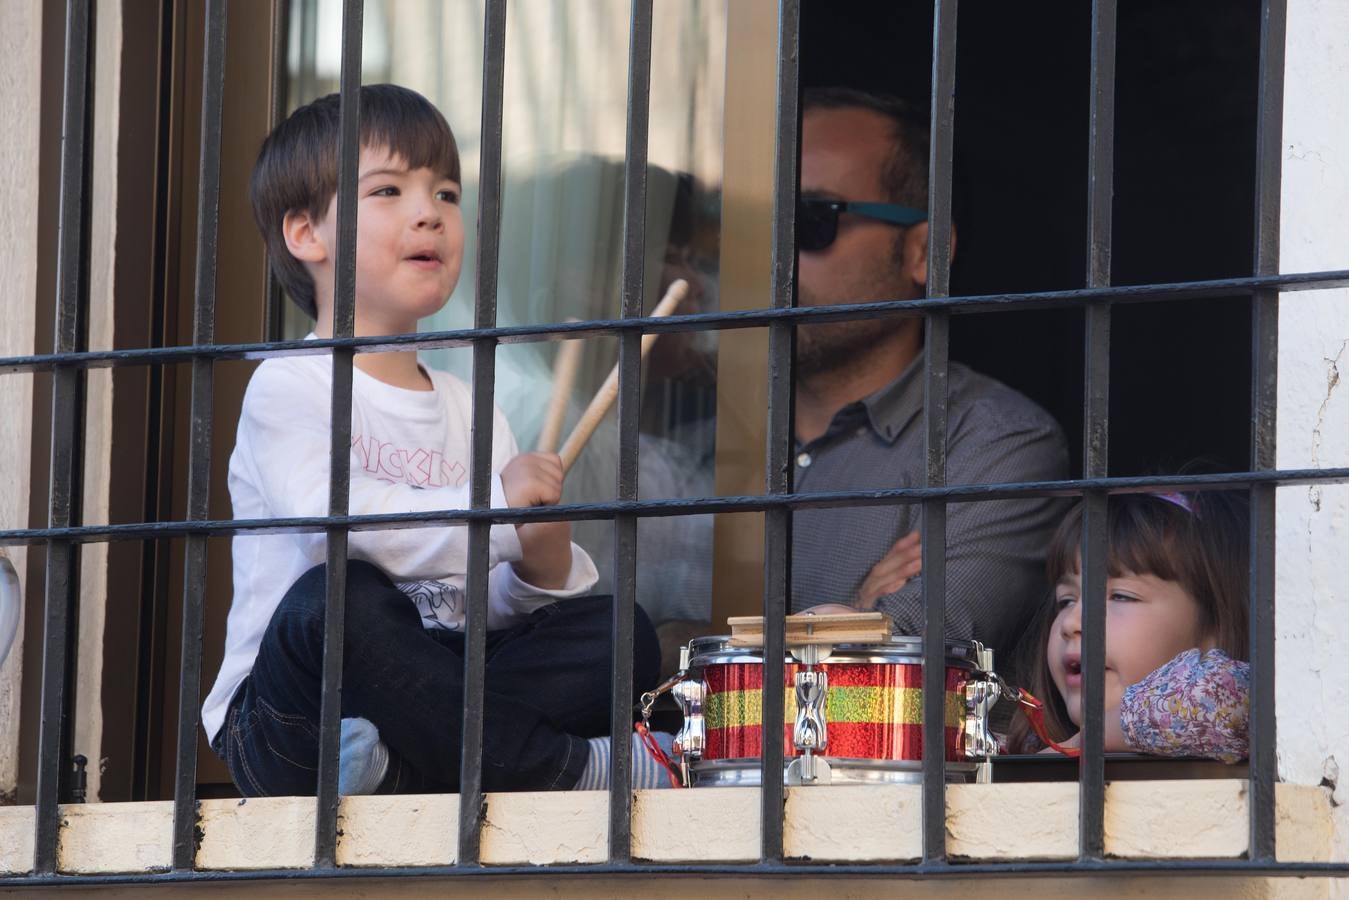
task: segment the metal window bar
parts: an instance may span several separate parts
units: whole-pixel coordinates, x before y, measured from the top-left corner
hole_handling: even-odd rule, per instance
[[[267,265],[264,272],[265,320],[266,324],[264,333],[269,339],[283,335],[287,300],[280,282],[271,266]],[[286,59],[290,36],[290,11],[287,4],[276,3],[272,7],[272,15],[268,25],[271,37],[271,50],[270,57],[273,62]],[[289,85],[283,66],[277,65],[274,71],[270,87],[267,119],[269,132],[284,119],[287,113],[287,93]]]
[[[529,521],[575,521],[609,519],[620,514],[653,517],[735,513],[763,513],[777,509],[813,509],[905,504],[941,497],[949,503],[1046,497],[1078,497],[1094,489],[1112,494],[1164,490],[1186,491],[1248,489],[1253,485],[1267,484],[1276,487],[1349,483],[1349,467],[1312,469],[1278,469],[1261,472],[1240,471],[1200,475],[1124,476],[1094,479],[950,485],[936,488],[899,488],[869,491],[839,491],[592,503],[564,504],[546,508],[454,509],[408,513],[208,521],[199,523],[182,521],[6,530],[0,532],[0,545],[23,546],[61,539],[84,544],[92,541],[172,539],[195,533],[226,537],[238,533],[297,533],[321,531],[339,524],[353,531],[360,531],[488,521],[493,524],[517,524]]]
[[[201,664],[208,535],[188,534],[185,551],[174,810],[172,863],[174,870],[189,870],[194,866],[196,847],[196,792]],[[221,145],[225,60],[226,0],[209,0],[206,11],[200,161],[194,314],[194,347],[214,343]],[[188,480],[187,520],[203,521],[209,518],[211,448],[213,437],[213,360],[197,356],[192,362]]]
[[[958,879],[993,877],[1034,878],[1056,876],[1205,876],[1301,878],[1349,878],[1349,862],[1263,862],[1250,860],[1198,859],[1122,859],[1089,863],[1069,861],[940,864],[936,865],[876,863],[825,864],[813,862],[588,864],[515,865],[476,867],[436,865],[424,866],[345,866],[340,868],[272,869],[82,875],[62,875],[57,883],[64,886],[214,883],[243,883],[270,881],[281,883],[320,882],[332,879],[440,879],[454,876],[507,880],[514,876],[537,879],[541,875],[560,878],[589,878],[610,874],[637,877],[673,875],[703,877],[724,876],[819,877],[855,878]],[[22,876],[0,880],[6,889],[54,886],[52,877]]]
[[[464,678],[464,695],[457,861],[464,867],[477,867],[484,808],[481,778],[483,735],[487,593],[491,521],[486,519],[469,523],[466,589]],[[487,0],[484,14],[483,87],[475,299],[474,328],[490,328],[496,324],[502,181],[501,143],[503,115],[506,15],[506,0]],[[472,385],[473,398],[470,473],[470,504],[473,509],[488,509],[490,502],[496,340],[489,337],[473,342]]]
[[[924,624],[922,639],[923,666],[922,713],[922,860],[927,866],[946,863],[945,802],[945,685],[946,501],[939,496],[923,501],[921,513]],[[958,3],[954,0],[935,0],[929,169],[927,295],[942,298],[949,293],[951,250],[953,151]],[[950,314],[944,309],[934,309],[926,316],[924,366],[925,487],[943,487],[946,483]]]
[[[1083,521],[1080,550],[1082,562],[1082,656],[1084,660],[1082,754],[1079,760],[1079,856],[1084,862],[1104,858],[1104,692],[1107,534],[1107,494],[1101,491],[1087,491],[1083,498]],[[1111,274],[1116,24],[1116,0],[1093,0],[1090,90],[1086,287],[1095,289],[1110,286]],[[1084,338],[1084,415],[1083,472],[1085,477],[1105,477],[1108,473],[1108,460],[1111,300],[1103,299],[1086,304]]]
[[[1114,1],[1097,0],[1094,5],[1088,287],[1081,291],[947,298],[951,121],[948,89],[954,76],[955,5],[939,1],[934,37],[931,285],[928,299],[812,310],[793,307],[795,154],[798,0],[781,0],[773,307],[753,312],[683,316],[659,321],[641,318],[641,283],[633,262],[641,255],[651,0],[634,0],[625,232],[624,310],[620,320],[503,329],[495,326],[500,204],[500,140],[505,0],[488,0],[484,64],[484,148],[475,329],[365,340],[352,337],[361,0],[345,0],[339,198],[339,276],[333,340],[213,345],[215,195],[218,189],[220,79],[209,75],[223,60],[224,0],[213,0],[208,10],[196,311],[193,346],[132,351],[80,351],[88,285],[83,251],[86,220],[89,24],[88,0],[68,0],[55,352],[0,360],[0,371],[53,372],[52,479],[48,528],[0,530],[0,545],[48,544],[34,876],[4,882],[35,885],[55,873],[60,801],[70,731],[67,714],[77,543],[186,536],[191,549],[212,536],[245,532],[326,530],[330,536],[328,647],[340,648],[347,531],[461,521],[471,528],[469,630],[459,866],[349,871],[351,875],[535,871],[526,867],[477,868],[481,794],[477,760],[480,755],[487,532],[493,522],[622,517],[759,510],[767,515],[766,644],[766,704],[764,757],[764,847],[759,870],[788,870],[781,856],[782,739],[781,704],[767,701],[768,690],[782,691],[782,623],[789,577],[790,511],[821,506],[916,503],[944,513],[947,503],[1051,495],[1082,495],[1087,506],[1083,569],[1103,569],[1106,496],[1113,493],[1172,488],[1188,490],[1246,487],[1252,495],[1250,849],[1247,860],[1103,861],[1097,853],[1102,792],[1088,783],[1087,769],[1100,764],[1101,697],[1088,701],[1080,858],[1072,862],[946,865],[941,835],[942,755],[924,757],[924,859],[916,865],[789,866],[794,873],[1037,874],[1114,871],[1347,876],[1349,863],[1278,863],[1274,857],[1273,492],[1278,485],[1349,482],[1349,468],[1278,470],[1275,455],[1278,292],[1345,286],[1347,271],[1277,275],[1285,0],[1265,0],[1262,26],[1254,277],[1168,285],[1109,286],[1111,143],[1113,133]],[[622,394],[635,409],[638,372],[633,351],[641,333],[765,326],[771,330],[769,482],[765,496],[639,501],[635,481],[635,414],[620,419],[631,476],[614,503],[560,505],[546,510],[489,510],[494,345],[501,340],[537,340],[564,334],[619,334],[624,350]],[[333,473],[328,517],[239,521],[206,520],[205,450],[192,446],[188,515],[184,521],[94,526],[76,525],[81,379],[86,368],[190,361],[193,365],[193,420],[210,428],[211,367],[215,360],[317,351],[334,354]],[[1231,294],[1252,297],[1252,463],[1250,471],[1201,476],[1106,477],[1109,303]],[[1088,310],[1085,477],[1055,482],[948,486],[944,482],[944,384],[947,316],[953,313],[1044,305],[1080,306]],[[791,351],[795,326],[804,322],[864,319],[915,311],[928,313],[928,485],[891,491],[795,494],[790,489]],[[346,510],[352,358],[356,352],[457,344],[474,346],[474,454],[471,509],[407,515],[351,516]],[[341,654],[328,652],[325,662],[316,866],[303,875],[333,876]],[[194,790],[195,748],[180,727],[173,872],[147,877],[159,881],[294,877],[294,872],[195,873],[182,832]],[[200,663],[200,591],[205,557],[194,567],[190,549],[185,604],[182,718],[196,721],[194,677]],[[941,592],[929,586],[924,654],[929,673],[942,667]],[[739,873],[739,865],[645,865],[649,872]],[[611,834],[630,838],[629,799],[611,799]],[[942,722],[935,691],[925,690],[925,743]],[[145,875],[106,875],[70,879],[102,883],[141,883]],[[626,846],[613,843],[609,869],[629,870]],[[613,720],[627,717],[625,699],[615,690]],[[592,866],[555,866],[556,873],[597,871]],[[1096,617],[1097,640],[1103,650],[1103,616]],[[944,558],[923,561],[940,574]],[[616,640],[615,668],[625,652]],[[631,657],[631,615],[625,653]]]
[[[760,860],[777,863],[783,860],[785,667],[785,619],[791,587],[792,511],[787,507],[765,511],[763,595],[764,636],[761,715],[761,759]],[[776,132],[774,154],[774,207],[771,288],[773,309],[788,309],[795,305],[796,242],[795,214],[798,191],[799,73],[799,0],[779,0]],[[784,496],[792,491],[794,432],[794,383],[795,329],[791,321],[769,324],[769,356],[765,493],[771,497]]]
[[[1250,693],[1249,796],[1250,833],[1247,857],[1254,861],[1275,860],[1275,782],[1277,774],[1275,701],[1274,604],[1275,554],[1275,490],[1270,485],[1253,485],[1250,495],[1251,513],[1249,639],[1252,684]],[[1254,275],[1265,275],[1279,272],[1280,207],[1283,99],[1287,0],[1263,0],[1262,9],[1258,111]],[[1277,467],[1276,448],[1278,331],[1279,293],[1274,290],[1260,290],[1252,297],[1252,392],[1251,471],[1271,471]]]
[[[633,667],[636,588],[637,518],[627,514],[614,516],[614,578],[611,687],[611,742],[609,800],[609,862],[622,863],[631,859],[631,804]],[[625,153],[622,288],[622,317],[642,317],[644,302],[650,89],[652,50],[652,0],[631,0],[626,145]],[[619,440],[615,494],[620,501],[638,500],[638,430],[640,418],[641,334],[628,330],[619,339],[617,417]]]
[[[1212,298],[1245,299],[1262,290],[1289,293],[1349,288],[1349,269],[1310,272],[1048,291],[921,298],[814,307],[766,308],[673,316],[659,319],[597,319],[573,322],[469,328],[401,335],[251,342],[194,347],[190,345],[23,355],[0,358],[0,374],[24,372],[53,372],[58,368],[87,369],[187,363],[200,356],[220,360],[261,360],[269,357],[318,354],[334,348],[350,348],[360,352],[471,347],[475,341],[490,339],[499,343],[526,343],[548,340],[616,336],[630,330],[658,334],[753,328],[786,321],[799,325],[878,319],[901,313],[923,313],[941,308],[960,316],[995,311],[1081,308],[1092,301],[1108,299],[1114,304]],[[0,531],[0,540],[9,540],[10,531]]]
[[[92,53],[89,0],[69,0],[66,6],[63,107],[54,346],[56,356],[78,349],[84,342],[88,291],[86,252],[88,221],[88,146],[90,63]],[[71,655],[77,612],[73,607],[79,584],[78,557],[74,543],[57,537],[47,543],[40,723],[36,788],[34,873],[47,876],[56,872],[60,821],[59,806],[68,776],[72,724],[69,710],[75,661]],[[78,369],[58,366],[53,372],[51,391],[51,453],[48,521],[53,529],[68,526],[78,518],[81,425],[84,375]]]
[[[340,729],[348,551],[348,529],[342,524],[329,524],[327,534],[323,667],[321,685],[315,832],[315,866],[322,868],[336,866]],[[338,167],[336,221],[338,241],[335,274],[332,331],[334,337],[350,337],[354,334],[357,213],[357,187],[360,143],[360,91],[363,0],[344,0],[342,13]],[[329,484],[329,516],[345,515],[349,510],[352,391],[354,350],[336,346],[332,351],[330,475]]]

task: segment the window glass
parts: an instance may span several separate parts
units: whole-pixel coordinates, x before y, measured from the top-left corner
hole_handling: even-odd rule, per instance
[[[534,0],[508,9],[505,53],[501,246],[498,274],[498,323],[504,326],[619,317],[623,260],[623,190],[630,4],[624,0]],[[644,277],[648,312],[675,278],[688,279],[693,289],[681,312],[717,310],[726,16],[726,0],[662,0],[654,5],[649,138],[648,206]],[[419,90],[444,112],[459,142],[464,182],[465,264],[458,286],[443,310],[422,323],[426,331],[472,326],[481,132],[483,4],[439,0],[366,0],[362,76],[364,83],[391,81]],[[713,493],[716,333],[662,336],[644,365],[639,445],[641,497],[707,496]],[[712,517],[646,518],[639,523],[639,590],[654,618],[706,618],[711,586]],[[299,0],[292,5],[289,26],[289,101],[292,108],[339,87],[341,3],[337,0]],[[497,351],[496,397],[523,450],[535,447],[552,387],[557,342],[503,344]],[[568,477],[565,501],[582,502],[614,499],[618,440],[614,413],[609,414]],[[617,360],[617,340],[585,340],[562,434],[563,438]],[[598,561],[602,590],[611,589],[612,527],[606,522],[575,524],[574,537]],[[472,354],[461,349],[425,352],[427,362],[468,379]],[[310,325],[288,309],[287,335],[303,335]]]

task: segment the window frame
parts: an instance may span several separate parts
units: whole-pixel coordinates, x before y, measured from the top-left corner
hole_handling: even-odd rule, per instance
[[[935,0],[928,297],[820,308],[795,307],[795,221],[799,120],[799,0],[780,0],[771,305],[763,309],[653,318],[642,315],[652,0],[633,0],[630,43],[622,314],[619,319],[504,327],[496,325],[496,281],[500,248],[501,137],[506,1],[486,0],[482,164],[474,328],[373,338],[354,338],[354,265],[339,262],[333,339],[224,345],[215,343],[215,289],[225,42],[225,1],[208,0],[194,330],[192,346],[88,352],[79,327],[87,306],[88,136],[91,45],[89,0],[68,0],[55,349],[49,354],[0,359],[0,372],[51,372],[52,471],[48,527],[0,530],[2,545],[47,545],[34,878],[55,875],[70,726],[66,709],[79,543],[181,536],[187,541],[173,852],[174,873],[221,879],[194,869],[201,630],[207,540],[243,531],[320,530],[328,533],[327,647],[342,645],[348,531],[419,523],[466,524],[469,530],[463,751],[457,864],[440,874],[477,871],[484,805],[478,765],[481,754],[489,529],[493,524],[562,519],[613,519],[615,526],[614,698],[631,695],[637,518],[646,515],[757,511],[765,516],[764,679],[760,862],[750,867],[688,865],[677,871],[768,873],[841,869],[788,863],[783,856],[783,620],[790,583],[792,509],[919,502],[924,528],[924,744],[943,745],[945,514],[949,503],[1046,495],[1083,497],[1084,657],[1104,658],[1105,524],[1110,495],[1143,490],[1247,489],[1251,494],[1250,659],[1252,665],[1249,852],[1244,861],[1112,861],[1104,858],[1103,668],[1085,668],[1078,859],[1062,863],[951,864],[946,855],[944,758],[932,753],[923,761],[923,856],[917,864],[866,864],[866,873],[921,876],[1170,870],[1285,875],[1349,875],[1349,863],[1281,863],[1275,858],[1274,499],[1276,486],[1349,482],[1349,468],[1280,470],[1275,457],[1279,294],[1349,285],[1347,271],[1278,274],[1286,1],[1264,0],[1262,7],[1254,257],[1251,276],[1170,284],[1112,286],[1110,272],[1114,115],[1115,0],[1093,0],[1087,274],[1081,290],[949,297],[956,2]],[[1247,472],[1114,478],[1107,475],[1110,319],[1113,304],[1241,293],[1252,297],[1252,459]],[[1084,308],[1086,358],[1083,478],[1050,482],[948,486],[945,467],[950,316],[986,310],[1048,306]],[[923,487],[871,492],[794,493],[791,482],[793,349],[798,324],[916,313],[925,316],[924,382],[927,473]],[[641,334],[755,327],[769,334],[768,472],[763,494],[670,501],[639,501],[636,479]],[[618,491],[614,502],[525,509],[490,508],[490,460],[496,345],[505,342],[580,336],[617,335],[620,349]],[[471,345],[474,399],[470,509],[421,514],[347,515],[352,365],[356,352]],[[330,515],[318,519],[210,520],[208,507],[214,363],[318,351],[334,355]],[[190,363],[192,440],[184,521],[92,526],[76,524],[81,385],[89,368]],[[344,0],[338,207],[339,261],[353,260],[362,0]],[[325,654],[314,865],[305,875],[332,874],[336,868],[338,719],[341,653]],[[663,871],[631,860],[631,792],[622,786],[609,796],[609,861],[584,872]],[[613,784],[627,785],[631,764],[629,741],[613,742]],[[615,735],[630,721],[626,704],[616,699],[610,712]]]

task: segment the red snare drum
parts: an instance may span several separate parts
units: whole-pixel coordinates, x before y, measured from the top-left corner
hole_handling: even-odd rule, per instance
[[[826,762],[832,783],[921,781],[922,739],[922,639],[910,636],[894,636],[876,644],[841,644],[828,649],[813,670],[822,689],[804,716],[816,718],[815,729],[824,741],[817,755]],[[677,739],[689,759],[693,785],[758,784],[760,776],[763,656],[760,648],[733,647],[725,636],[693,639],[689,647],[688,679],[674,691],[685,711],[685,725]],[[976,642],[946,642],[945,746],[948,780],[969,780],[988,751],[987,710],[992,704],[966,690],[988,666],[987,651]],[[808,669],[789,654],[785,660],[784,764],[803,755],[798,693],[802,690],[798,673]]]

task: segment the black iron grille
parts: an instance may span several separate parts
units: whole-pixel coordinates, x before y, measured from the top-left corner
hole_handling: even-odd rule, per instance
[[[332,339],[215,344],[215,285],[226,1],[207,0],[194,333],[192,346],[92,352],[83,349],[78,325],[87,310],[88,131],[91,69],[90,0],[68,0],[55,353],[0,360],[0,372],[52,373],[52,465],[48,528],[0,530],[0,544],[47,546],[35,873],[14,883],[50,883],[57,870],[58,799],[70,727],[66,715],[70,614],[78,586],[78,543],[183,537],[187,542],[172,872],[158,875],[65,877],[60,882],[508,872],[478,867],[489,526],[545,519],[612,519],[616,533],[612,733],[628,733],[639,517],[759,511],[765,518],[762,858],[753,865],[642,865],[631,858],[630,748],[626,739],[614,741],[607,864],[554,867],[560,872],[816,872],[914,876],[1151,871],[1344,876],[1349,864],[1275,861],[1274,498],[1278,485],[1349,482],[1349,469],[1278,470],[1274,461],[1279,294],[1349,286],[1349,270],[1280,275],[1278,261],[1285,1],[1264,0],[1260,56],[1255,260],[1249,277],[1180,283],[1115,286],[1111,282],[1116,0],[1093,0],[1086,287],[1079,290],[949,297],[953,121],[955,108],[956,0],[935,0],[931,110],[929,290],[925,299],[807,308],[794,307],[797,169],[799,0],[780,0],[771,302],[756,310],[646,318],[643,313],[652,0],[631,0],[621,318],[505,328],[497,324],[506,1],[486,0],[481,161],[474,323],[470,329],[381,337],[353,337],[355,198],[363,2],[344,0],[343,9],[336,311]],[[783,857],[783,621],[790,582],[792,510],[832,506],[920,504],[924,536],[924,747],[943,747],[945,519],[951,503],[1045,495],[1083,497],[1084,658],[1099,661],[1085,668],[1079,857],[1059,863],[955,864],[946,859],[944,758],[930,752],[923,761],[923,856],[919,863],[835,866],[789,863]],[[398,870],[337,869],[337,842],[340,651],[325,654],[315,866],[299,872],[195,872],[196,762],[206,545],[209,538],[243,532],[324,531],[328,538],[327,648],[341,648],[348,533],[429,523],[467,525],[469,533],[463,748],[457,866]],[[1196,490],[1212,488],[1248,490],[1252,501],[1250,592],[1250,849],[1247,859],[1227,861],[1115,861],[1104,859],[1103,669],[1106,511],[1111,494],[1145,489]],[[1248,471],[1186,476],[1108,477],[1107,448],[1112,307],[1136,301],[1175,301],[1219,295],[1252,298],[1252,456]],[[1084,477],[1054,483],[946,484],[947,383],[950,317],[994,310],[1055,307],[1085,310]],[[926,481],[922,487],[798,494],[792,486],[792,384],[796,325],[907,314],[925,317]],[[770,337],[767,482],[762,495],[643,501],[636,492],[641,333],[766,328]],[[489,507],[496,345],[585,335],[619,338],[617,496],[612,502],[507,510]],[[357,352],[472,346],[473,425],[470,508],[417,514],[347,516],[352,366]],[[331,516],[243,521],[208,519],[214,363],[302,353],[333,354]],[[191,363],[191,440],[185,520],[90,526],[73,524],[72,495],[83,425],[78,401],[87,369]]]

